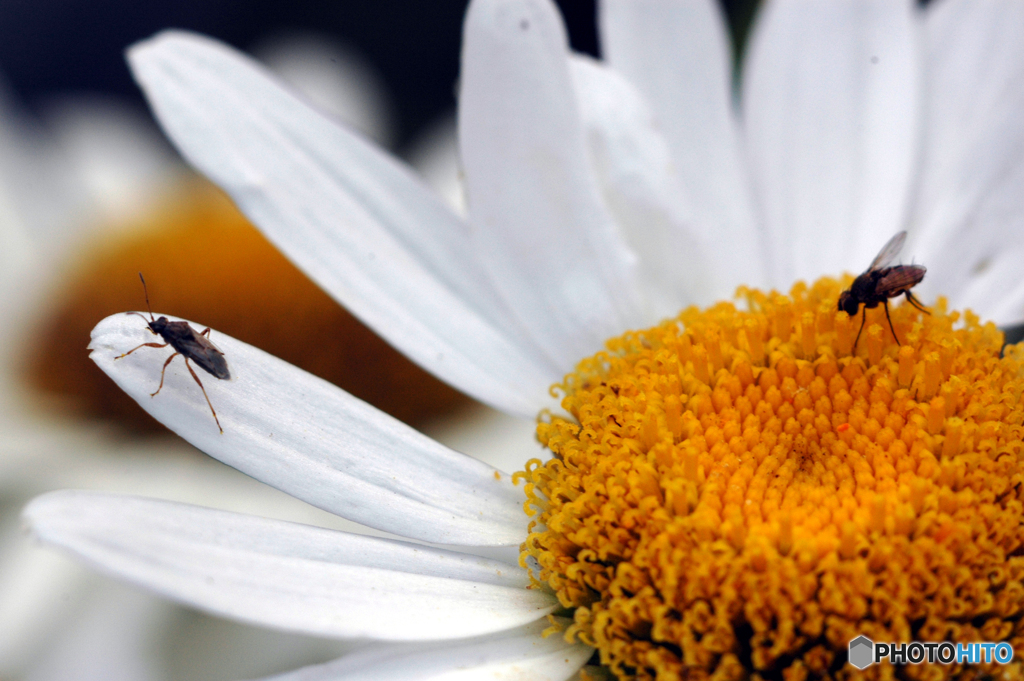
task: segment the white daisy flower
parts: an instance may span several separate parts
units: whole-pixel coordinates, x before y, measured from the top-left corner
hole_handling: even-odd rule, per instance
[[[306,107],[246,57],[201,36],[169,31],[134,47],[128,58],[163,127],[188,160],[224,188],[275,244],[335,298],[419,364],[467,393],[503,411],[530,418],[554,403],[547,389],[618,334],[731,293],[738,284],[789,286],[795,279],[864,268],[887,238],[905,227],[912,232],[913,254],[929,264],[928,286],[1002,323],[1024,318],[1024,290],[1017,275],[1021,207],[1015,181],[1024,165],[1016,140],[1024,133],[1013,105],[1021,96],[1020,5],[939,1],[920,11],[912,2],[775,2],[763,10],[751,42],[736,114],[725,29],[712,2],[606,0],[599,17],[607,64],[571,55],[557,11],[548,0],[473,0],[466,17],[458,126],[468,208],[466,221],[453,214],[403,166]],[[24,512],[36,535],[108,572],[222,616],[313,635],[386,641],[385,647],[283,678],[422,678],[500,674],[568,679],[594,654],[590,642],[624,674],[615,644],[596,640],[601,628],[580,615],[595,603],[574,601],[549,578],[558,565],[534,565],[553,591],[529,588],[528,573],[493,551],[490,557],[131,497],[60,491],[37,499]],[[225,432],[221,434],[191,375],[168,372],[162,393],[150,399],[164,355],[148,349],[114,359],[151,337],[137,316],[119,315],[102,320],[93,333],[93,360],[152,414],[206,453],[268,484],[349,520],[416,542],[471,547],[518,547],[528,537],[522,492],[506,473],[437,444],[335,388],[235,339],[212,333],[231,367],[231,382],[200,376]],[[836,282],[830,312],[818,328],[773,311],[773,349],[804,332],[797,357],[813,356],[823,339],[852,351],[846,321],[835,311]],[[864,345],[873,366],[900,353],[900,381],[919,380],[930,398],[941,363],[926,357],[916,374],[911,335],[904,352],[873,322]],[[770,518],[771,552],[750,557],[752,566],[782,560],[809,562],[804,526],[788,516]],[[761,551],[761,529],[717,514],[722,551]],[[708,369],[721,369],[726,336],[717,326],[684,377],[708,384]],[[733,652],[708,662],[703,651],[680,643],[650,665],[742,664]],[[676,431],[684,418],[667,407],[664,416],[641,422],[637,441],[654,451],[666,429]],[[547,615],[574,607],[577,638],[539,637]],[[692,510],[684,491],[708,465],[694,449],[673,508],[682,517]],[[850,519],[830,551],[855,557],[858,526]],[[675,494],[640,471],[637,485],[651,501]],[[883,528],[887,510],[882,496],[861,519]],[[698,414],[713,402],[674,378]],[[921,334],[909,316],[896,316],[900,334]],[[563,503],[526,488],[534,505]],[[764,356],[745,334],[742,356]],[[779,382],[773,367],[744,366]],[[945,403],[931,404],[941,430]],[[628,646],[647,642],[643,629]],[[547,443],[557,427],[540,428]]]

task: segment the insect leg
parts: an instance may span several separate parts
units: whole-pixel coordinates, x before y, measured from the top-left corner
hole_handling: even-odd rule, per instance
[[[901,345],[894,329],[891,319],[889,315],[889,311],[887,303],[887,300],[882,300],[885,311],[887,319],[890,325],[890,328],[896,341],[898,346]]]
[[[853,349],[854,353],[855,353],[859,339],[864,327],[866,320],[866,305],[862,310],[862,323],[858,332]]]
[[[124,357],[130,354],[143,347],[163,348],[168,346],[168,343],[161,344],[153,343],[144,343],[132,349],[127,352],[117,356],[113,359],[119,359]]]
[[[163,385],[165,372],[167,367],[175,357],[181,353],[175,352],[166,361],[162,368],[160,383],[157,391],[151,394],[151,397],[155,397],[160,391]]]
[[[916,297],[912,294],[910,290],[904,291],[907,301],[910,303],[916,308],[921,311],[925,313],[930,315],[930,313]]]
[[[205,337],[209,338],[210,330],[209,326],[202,331],[201,330],[200,335],[207,336]]]
[[[186,356],[185,363],[187,368],[201,389],[215,419],[221,434],[223,434],[223,429],[219,423],[219,420],[202,383],[199,378],[190,365]]]

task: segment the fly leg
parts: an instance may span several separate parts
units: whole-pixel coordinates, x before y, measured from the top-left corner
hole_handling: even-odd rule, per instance
[[[201,389],[214,417],[216,423],[221,434],[223,434],[223,429],[220,424],[219,420],[206,392],[204,387],[199,378],[192,368],[186,356],[185,363],[187,368]]]
[[[916,297],[912,294],[910,290],[904,291],[907,301],[911,304],[917,309],[925,313],[930,315],[930,313]]]
[[[127,352],[117,356],[113,359],[119,359],[124,357],[130,354],[143,347],[163,348],[168,346],[168,343],[161,344],[153,343],[144,343],[132,349]]]
[[[885,310],[886,316],[890,326],[890,328],[896,341],[898,346],[901,345],[894,329],[888,309],[887,300],[883,300],[882,302]]]
[[[863,330],[866,319],[866,312],[867,306],[865,305],[862,310],[862,323],[858,332],[853,349],[854,353],[856,352],[857,344],[858,344],[860,335]]]
[[[151,394],[151,397],[155,397],[160,391],[163,385],[165,372],[167,367],[175,357],[181,353],[175,352],[166,361],[162,368],[160,383],[157,391]]]

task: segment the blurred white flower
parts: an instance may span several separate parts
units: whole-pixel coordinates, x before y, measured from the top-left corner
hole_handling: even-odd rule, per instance
[[[50,658],[57,641],[74,629],[73,620],[89,608],[89,594],[99,588],[109,594],[126,593],[125,589],[98,579],[79,567],[29,546],[19,530],[18,512],[27,500],[43,491],[68,486],[122,487],[137,461],[126,455],[113,467],[110,452],[121,448],[97,426],[51,418],[38,408],[37,396],[23,385],[21,361],[30,328],[55,281],[60,265],[94,222],[85,216],[110,217],[129,207],[128,195],[141,196],[175,172],[170,151],[149,122],[114,102],[95,100],[62,101],[52,104],[52,117],[45,125],[23,112],[14,97],[5,91],[0,98],[0,254],[0,313],[5,321],[0,330],[0,676],[19,679],[43,672],[37,665]],[[171,448],[147,446],[147,455],[166,456]],[[99,141],[119,136],[119,143],[109,148]],[[151,600],[154,610],[171,610]],[[109,649],[111,659],[124,659]]]
[[[116,490],[328,525],[339,520],[196,454],[188,444],[163,438],[129,440],[99,423],[67,418],[40,405],[40,397],[25,385],[23,357],[40,317],[52,312],[53,301],[68,284],[68,270],[97,244],[133,234],[121,234],[190,175],[143,113],[115,99],[80,95],[53,97],[42,105],[39,120],[22,110],[14,96],[0,91],[0,313],[5,321],[0,327],[0,677],[7,679],[95,679],[237,678],[327,659],[353,647],[348,644],[270,632],[213,619],[107,579],[25,540],[18,514],[30,498],[49,490],[68,487]],[[351,53],[319,36],[291,35],[271,39],[258,49],[281,80],[340,121],[384,144],[391,138],[390,105],[377,76]],[[454,438],[471,435],[449,422],[436,426]],[[186,663],[173,652],[182,644],[195,652]]]

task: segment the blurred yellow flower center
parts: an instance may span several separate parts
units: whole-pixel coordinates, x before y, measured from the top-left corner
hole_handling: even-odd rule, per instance
[[[146,308],[138,272],[145,274],[154,311],[184,317],[213,328],[212,342],[222,333],[253,344],[331,382],[403,420],[417,424],[453,412],[469,402],[464,396],[430,376],[378,337],[324,293],[256,230],[218,188],[196,178],[168,191],[168,196],[106,239],[98,239],[84,246],[71,272],[61,278],[60,299],[40,322],[34,338],[27,341],[26,373],[30,384],[66,399],[69,406],[90,415],[108,417],[122,425],[143,428],[160,427],[90,360],[86,349],[92,329],[104,316]],[[139,343],[153,340],[139,319]],[[154,351],[155,378],[166,354]]]
[[[798,283],[787,296],[740,289],[741,309],[725,302],[704,311],[692,308],[653,328],[610,340],[606,351],[585,360],[565,379],[562,406],[572,418],[552,417],[538,426],[538,437],[554,454],[549,462],[531,461],[524,474],[532,523],[521,561],[539,565],[538,578],[575,616],[565,636],[597,647],[603,665],[620,678],[661,679],[719,677],[805,678],[856,673],[846,662],[847,643],[861,633],[876,641],[1010,641],[1019,656],[1024,650],[1024,506],[1022,500],[1024,349],[1011,345],[1001,358],[1002,334],[990,323],[982,324],[973,313],[948,312],[941,298],[928,316],[905,304],[890,310],[902,347],[896,345],[881,308],[868,311],[867,325],[855,353],[853,346],[860,320],[837,310],[837,297],[849,280],[822,279],[810,287]],[[978,666],[936,666],[936,679],[981,671]]]

